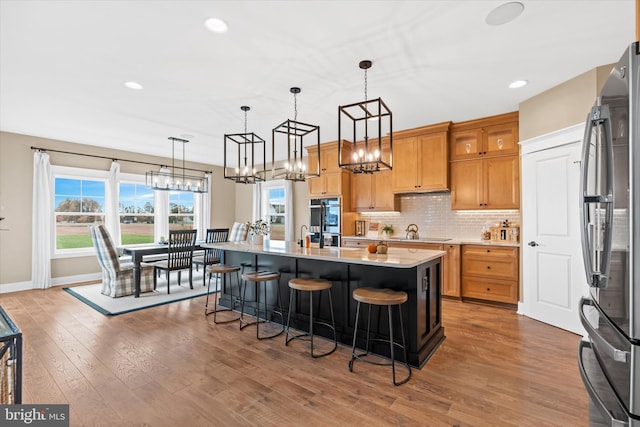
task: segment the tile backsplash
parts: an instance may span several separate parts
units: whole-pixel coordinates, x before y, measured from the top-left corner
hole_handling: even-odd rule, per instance
[[[370,221],[393,225],[395,236],[403,237],[408,224],[416,224],[419,229],[420,238],[431,237],[447,237],[457,239],[478,239],[485,224],[489,226],[497,225],[505,220],[517,225],[521,224],[520,210],[486,210],[464,211],[451,211],[451,193],[432,193],[401,196],[401,212],[364,213],[360,215],[360,219],[367,221],[367,226]]]

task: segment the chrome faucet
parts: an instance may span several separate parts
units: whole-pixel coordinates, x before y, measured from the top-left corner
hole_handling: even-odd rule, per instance
[[[308,226],[303,224],[301,227],[301,231],[299,243],[300,247],[304,248],[305,246],[305,236],[303,233],[303,229],[307,229],[307,233],[309,231]]]

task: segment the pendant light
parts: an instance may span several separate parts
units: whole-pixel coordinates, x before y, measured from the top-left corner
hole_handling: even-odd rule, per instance
[[[364,101],[339,107],[338,140],[338,156],[339,166],[355,173],[373,173],[379,171],[392,169],[392,114],[381,98],[367,100],[367,71],[372,65],[372,61],[364,60],[359,63],[359,68],[364,69]]]
[[[171,191],[182,191],[198,193],[204,193],[208,192],[208,180],[204,177],[192,176],[186,175],[185,160],[185,146],[189,140],[172,137],[167,138],[172,142],[172,163],[170,171],[166,171],[166,167],[162,167],[160,171],[150,171],[145,174],[146,187],[156,190]],[[175,142],[182,143],[182,168],[175,168]]]
[[[225,134],[224,141],[224,178],[232,180],[237,183],[252,184],[265,180],[266,174],[266,158],[265,141],[254,133],[247,133],[247,113],[251,108],[248,106],[242,106],[241,109],[244,113],[244,133],[234,134]],[[260,165],[256,165],[256,161],[260,161],[260,153],[262,157]]]
[[[302,90],[298,87],[292,87],[289,91],[293,94],[294,100],[294,120],[289,119],[276,127],[272,131],[272,178],[282,178],[292,181],[305,181],[307,177],[318,177],[320,173],[320,156],[317,156],[317,165],[306,165],[303,160],[303,148],[306,136],[306,141],[315,139],[317,153],[320,153],[320,130],[319,126],[304,123],[297,121],[297,96]],[[287,147],[287,160],[282,169],[275,169],[275,157],[276,147],[281,143]]]

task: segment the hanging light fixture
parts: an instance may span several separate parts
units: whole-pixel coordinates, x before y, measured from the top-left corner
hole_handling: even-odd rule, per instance
[[[338,141],[338,154],[339,166],[350,170],[354,173],[373,173],[379,171],[392,169],[392,114],[381,98],[367,100],[367,71],[372,65],[372,61],[364,60],[359,63],[359,67],[364,70],[364,101],[348,105],[339,106]],[[347,123],[343,127],[343,120]]]
[[[272,178],[282,178],[293,181],[305,181],[307,177],[317,177],[320,173],[320,156],[317,156],[317,166],[310,165],[307,167],[303,160],[303,152],[304,138],[312,139],[315,132],[315,143],[317,146],[317,152],[320,153],[320,137],[319,126],[304,123],[297,121],[297,96],[302,90],[298,87],[292,87],[290,90],[294,97],[294,120],[287,120],[272,130]],[[282,169],[275,169],[276,138],[282,140],[282,136],[286,137],[287,155],[287,160]]]
[[[192,176],[186,175],[185,160],[185,146],[189,140],[172,137],[167,138],[172,142],[172,163],[170,171],[166,171],[166,167],[163,166],[160,171],[150,171],[145,174],[146,180],[146,187],[156,190],[171,191],[184,191],[198,193],[203,193],[208,192],[208,180],[202,176]],[[175,146],[176,142],[182,143],[182,167],[176,170],[175,163]]]
[[[237,183],[252,184],[265,180],[266,174],[266,158],[265,141],[254,133],[247,133],[247,113],[251,108],[247,106],[242,106],[241,109],[244,113],[244,133],[236,134],[225,134],[224,141],[224,178],[233,180]],[[260,151],[262,154],[262,170],[259,171],[255,161],[260,159]],[[236,154],[234,161],[233,154],[234,150]]]

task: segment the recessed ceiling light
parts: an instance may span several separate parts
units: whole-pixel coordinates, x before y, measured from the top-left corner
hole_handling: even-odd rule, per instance
[[[513,89],[514,88],[519,88],[524,86],[528,84],[528,81],[526,80],[517,80],[510,83],[508,87]]]
[[[524,5],[519,2],[509,2],[501,5],[492,10],[486,17],[486,23],[493,26],[502,25],[512,21],[520,15],[524,9]]]
[[[205,27],[209,30],[216,33],[226,33],[228,30],[228,26],[226,22],[221,19],[217,18],[208,18],[205,22]]]
[[[129,82],[125,82],[125,86],[131,89],[136,90],[142,90],[143,88],[143,86],[136,82],[132,81],[127,81]]]

